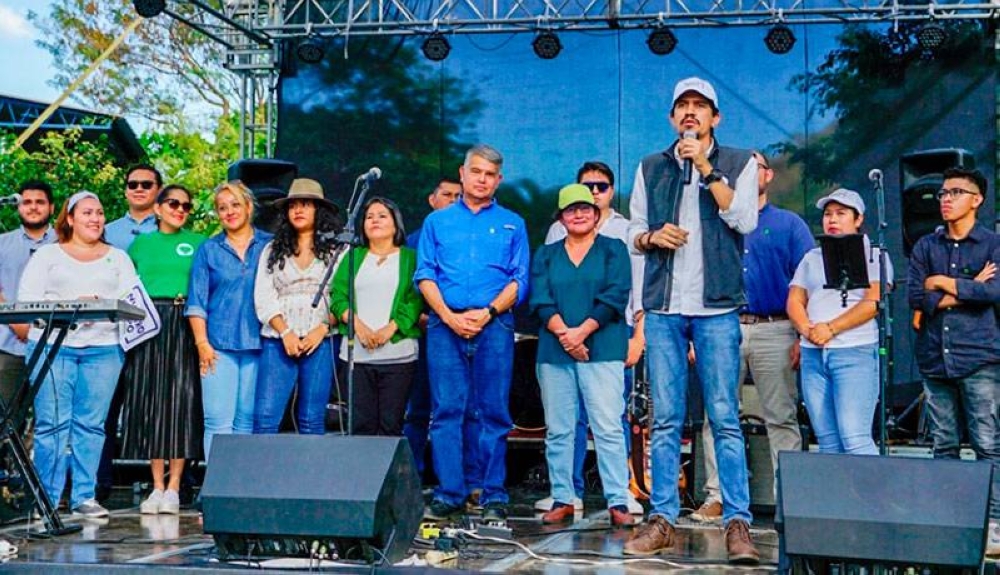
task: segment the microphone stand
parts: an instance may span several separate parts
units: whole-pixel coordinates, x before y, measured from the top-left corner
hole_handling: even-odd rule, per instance
[[[869,173],[877,203],[878,219],[877,248],[879,252],[879,276],[878,325],[879,341],[878,345],[879,391],[880,404],[879,415],[879,451],[881,455],[887,455],[887,431],[889,426],[894,426],[895,422],[889,414],[892,405],[888,402],[889,392],[889,385],[892,375],[892,362],[891,358],[893,337],[892,333],[891,310],[888,291],[887,273],[888,269],[888,252],[885,235],[888,227],[885,206],[885,196],[882,171],[875,169]]]

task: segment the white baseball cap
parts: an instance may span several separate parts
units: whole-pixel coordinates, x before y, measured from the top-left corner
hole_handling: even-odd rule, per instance
[[[673,104],[676,104],[677,100],[687,92],[692,91],[701,95],[711,102],[715,110],[719,110],[718,100],[714,87],[707,81],[697,77],[691,77],[682,80],[677,83],[674,89],[673,98]]]
[[[828,203],[833,202],[855,209],[862,216],[865,212],[865,203],[859,194],[855,191],[843,188],[839,188],[816,202],[816,207],[822,211]]]

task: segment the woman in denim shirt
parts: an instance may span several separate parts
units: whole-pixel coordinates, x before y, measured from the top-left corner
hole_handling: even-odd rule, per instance
[[[204,242],[196,253],[192,268],[186,314],[190,322],[198,352],[202,381],[202,395],[204,415],[204,454],[208,461],[212,437],[216,434],[237,433],[252,434],[256,382],[261,345],[260,340],[261,327],[253,305],[253,290],[259,260],[265,246],[272,238],[271,234],[253,227],[254,202],[252,192],[238,180],[220,185],[216,190],[214,203],[224,231]]]

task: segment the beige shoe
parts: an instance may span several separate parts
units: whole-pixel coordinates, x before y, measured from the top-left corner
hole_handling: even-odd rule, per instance
[[[689,516],[692,520],[704,523],[716,523],[721,522],[723,514],[723,507],[721,502],[717,501],[706,501],[700,508]]]

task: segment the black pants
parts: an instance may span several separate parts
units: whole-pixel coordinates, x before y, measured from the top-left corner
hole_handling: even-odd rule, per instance
[[[352,434],[361,435],[401,436],[407,402],[417,361],[396,364],[374,364],[356,363],[354,374],[354,410]],[[347,376],[345,363],[341,375],[341,380],[346,386]]]

